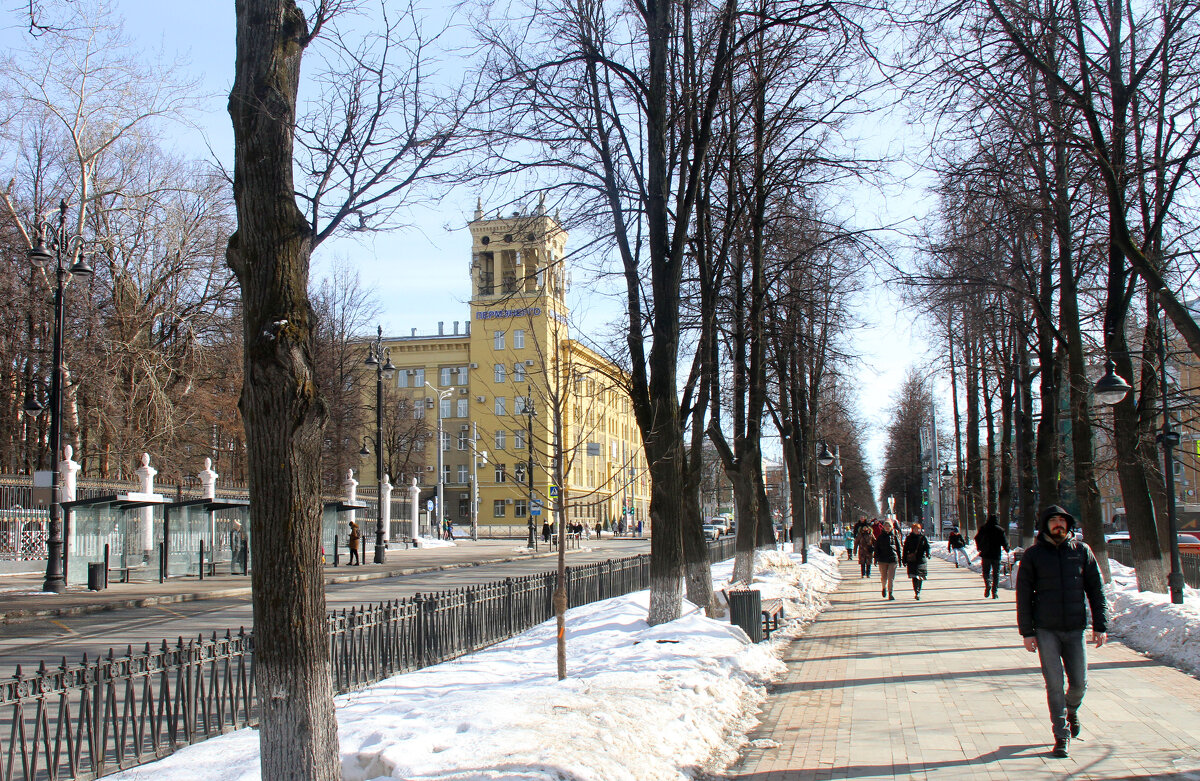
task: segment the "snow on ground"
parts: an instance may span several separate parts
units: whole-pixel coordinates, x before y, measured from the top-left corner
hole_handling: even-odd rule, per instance
[[[835,560],[812,547],[807,565],[799,565],[799,554],[772,552],[757,556],[755,585],[766,598],[783,598],[788,626],[757,646],[725,619],[710,619],[689,603],[681,619],[654,627],[647,626],[647,590],[574,609],[568,613],[568,679],[558,682],[555,670],[555,629],[553,620],[479,653],[423,670],[400,675],[336,699],[343,780],[388,779],[462,781],[527,781],[570,777],[574,781],[647,781],[690,778],[697,770],[721,768],[736,758],[747,733],[754,727],[766,685],[786,669],[779,658],[788,641],[829,604],[826,597],[840,582]],[[191,746],[163,760],[108,777],[117,781],[168,779],[172,781],[253,781],[260,780],[257,731],[246,729]],[[713,566],[714,589],[727,586],[733,566],[731,561]]]
[[[1185,586],[1183,605],[1174,605],[1167,594],[1137,591],[1134,569],[1109,559],[1112,582],[1104,587],[1110,610],[1109,633],[1129,647],[1200,678],[1200,590]],[[966,551],[958,553],[961,564],[965,552],[972,570],[981,571],[978,554],[970,544]],[[946,543],[933,543],[933,554],[948,561],[954,561]],[[1015,585],[1015,580],[1001,578],[1000,585],[1012,589]]]

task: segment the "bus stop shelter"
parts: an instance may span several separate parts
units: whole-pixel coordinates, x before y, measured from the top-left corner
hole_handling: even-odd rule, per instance
[[[64,558],[64,576],[68,585],[95,585],[97,573],[101,574],[106,585],[110,575],[114,570],[122,581],[158,579],[161,563],[159,546],[152,533],[161,518],[164,498],[159,494],[129,492],[62,503],[65,520],[66,554]]]
[[[217,574],[248,574],[251,562],[249,550],[250,534],[249,500],[240,499],[201,498],[164,504],[160,581],[169,577],[190,576],[206,577]]]

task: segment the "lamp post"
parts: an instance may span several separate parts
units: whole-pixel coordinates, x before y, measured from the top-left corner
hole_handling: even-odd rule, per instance
[[[444,497],[444,441],[442,407],[441,402],[452,395],[453,388],[443,390],[426,383],[426,387],[430,388],[438,396],[437,408],[438,412],[437,419],[437,512],[439,516],[436,520],[437,525],[433,531],[435,535],[440,536],[442,518],[445,514]]]
[[[943,468],[939,476],[938,486],[939,490],[939,504],[943,507],[947,507],[944,498],[944,492],[946,487],[952,479],[952,474],[947,462]],[[937,532],[938,536],[940,537],[946,524],[948,513],[943,513],[941,517],[941,522]]]
[[[1170,571],[1168,577],[1168,587],[1172,604],[1183,604],[1183,593],[1184,579],[1182,571],[1178,540],[1176,496],[1174,482],[1174,463],[1173,450],[1180,440],[1179,433],[1171,426],[1166,369],[1166,320],[1160,320],[1160,337],[1158,348],[1162,424],[1157,439],[1163,449],[1163,474],[1166,493],[1170,558]],[[1098,401],[1108,405],[1115,405],[1123,399],[1130,389],[1129,384],[1114,371],[1114,364],[1110,357],[1106,362],[1106,373],[1092,388]]]
[[[54,305],[54,329],[50,399],[51,488],[52,492],[49,514],[49,524],[47,545],[48,557],[43,591],[61,593],[66,589],[64,559],[65,550],[62,522],[62,510],[58,494],[59,462],[61,447],[64,295],[66,282],[72,275],[81,279],[92,277],[93,267],[80,252],[83,242],[82,237],[68,234],[66,227],[67,204],[63,199],[59,205],[58,226],[47,236],[47,222],[39,219],[36,236],[36,245],[27,251],[27,257],[34,266],[41,268],[53,261],[56,278]],[[28,397],[24,406],[26,412],[35,416],[42,410],[36,399]],[[78,255],[68,268],[64,264],[65,260]]]
[[[477,424],[472,421],[472,508],[471,512],[472,540],[477,542],[478,536],[479,485],[478,480],[478,468],[480,459],[487,463],[487,451],[478,451],[477,446],[478,441]]]
[[[376,416],[375,437],[377,492],[378,506],[373,563],[380,564],[385,562],[384,528],[383,523],[384,514],[382,504],[384,497],[384,460],[382,440],[383,379],[391,379],[395,369],[390,359],[390,350],[382,346],[382,328],[380,324],[377,328],[377,339],[368,345],[368,355],[363,363],[376,369],[376,401],[375,410]]]
[[[828,466],[837,463],[835,474],[837,485],[837,490],[840,491],[840,460],[835,452],[830,451],[827,443],[822,443],[822,449],[817,458],[819,464],[823,466]],[[836,508],[834,512],[835,517],[839,512]],[[823,536],[824,530],[821,531]],[[832,526],[830,531],[832,532]]]
[[[534,486],[534,478],[533,473],[534,463],[533,420],[536,414],[532,397],[531,386],[527,386],[527,394],[524,404],[524,413],[527,417],[527,438],[526,445],[529,456],[528,467],[526,471],[527,481],[527,512],[528,534],[527,547],[533,549],[536,545],[535,530],[533,518]]]

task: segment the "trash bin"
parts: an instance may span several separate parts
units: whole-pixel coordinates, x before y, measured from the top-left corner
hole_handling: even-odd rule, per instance
[[[727,591],[727,597],[730,609],[730,619],[731,623],[743,629],[753,642],[757,643],[763,640],[761,613],[761,592],[757,590],[740,589]]]
[[[827,555],[832,555],[832,550],[831,543],[827,540],[822,540],[820,543],[820,547],[823,552]]]
[[[88,589],[94,591],[104,590],[105,586],[106,575],[105,566],[103,562],[88,563],[88,575],[87,579]]]

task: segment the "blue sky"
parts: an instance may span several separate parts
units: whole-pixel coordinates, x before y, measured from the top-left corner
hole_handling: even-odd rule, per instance
[[[356,269],[364,286],[377,294],[384,333],[432,332],[440,321],[465,320],[467,313],[470,236],[463,226],[474,212],[477,192],[465,190],[450,191],[436,208],[414,209],[409,216],[409,228],[382,234],[354,234],[367,239],[336,239],[325,243],[314,258],[314,277],[324,275],[334,260],[344,258]],[[173,138],[181,151],[204,156],[209,148],[227,165],[232,159],[232,135],[225,105],[232,78],[234,58],[234,4],[135,0],[110,0],[113,7],[125,17],[127,32],[139,47],[185,58],[187,72],[200,80],[207,95],[198,120],[199,131],[181,130]],[[877,284],[859,302],[858,315],[867,325],[854,335],[853,348],[862,358],[855,377],[861,415],[868,426],[868,455],[876,465],[882,459],[882,430],[893,389],[899,384],[908,365],[926,363],[926,344],[915,335],[908,313],[895,292]],[[917,223],[928,202],[920,185],[907,184],[885,193],[866,191],[856,201],[855,221],[860,225],[887,224],[907,219],[909,228]],[[621,310],[617,304],[594,295],[586,273],[575,271],[572,306],[583,331],[602,331]],[[862,141],[867,147],[884,149],[913,140],[915,131],[893,116],[870,124],[872,136]],[[10,0],[6,9],[7,25],[0,33],[0,46],[22,33],[21,2]],[[946,395],[946,380],[939,380],[939,394]],[[948,409],[939,413],[948,421]]]

